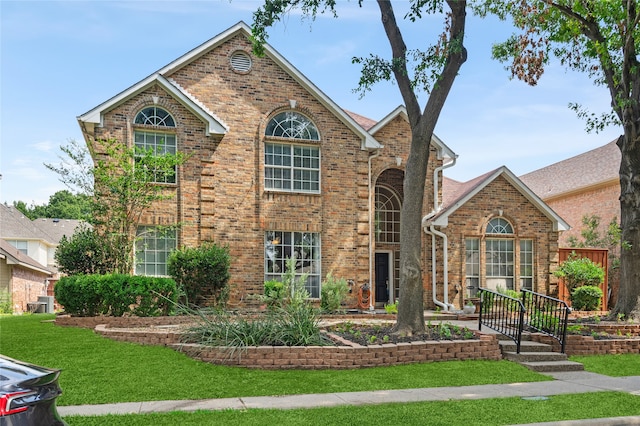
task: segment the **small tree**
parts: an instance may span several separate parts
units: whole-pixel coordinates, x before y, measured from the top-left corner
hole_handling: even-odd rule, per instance
[[[91,197],[91,222],[94,226],[96,235],[104,247],[108,258],[109,272],[122,273],[132,273],[134,263],[133,251],[137,235],[137,230],[143,212],[154,203],[172,196],[164,187],[157,184],[175,175],[177,166],[183,164],[186,158],[183,153],[169,154],[159,154],[152,151],[132,148],[114,139],[95,141],[88,147],[73,141],[60,148],[64,155],[60,157],[61,161],[58,165],[44,164],[47,168],[58,174],[61,181],[69,187]]]
[[[203,302],[206,296],[213,296],[214,305],[226,302],[228,297],[228,283],[230,276],[229,270],[230,264],[230,255],[227,247],[221,247],[212,242],[208,242],[199,247],[191,248],[183,248],[173,251],[169,257],[167,267],[168,272],[175,280],[187,299],[185,303],[198,305]]]
[[[85,226],[76,230],[74,234],[69,238],[63,236],[59,243],[55,253],[55,259],[60,272],[70,275],[77,274],[103,274],[108,273],[111,269],[109,261],[110,255],[107,251],[107,247],[102,242],[101,237],[97,234],[93,228]]]

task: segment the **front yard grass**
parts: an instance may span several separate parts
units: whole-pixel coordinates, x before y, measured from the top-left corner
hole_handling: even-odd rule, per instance
[[[596,355],[574,356],[569,357],[571,361],[582,363],[587,371],[615,377],[632,376],[640,375],[640,354],[616,354],[614,355]]]
[[[0,318],[0,353],[10,357],[63,370],[59,380],[64,393],[58,400],[58,406],[71,405],[185,399],[202,399],[247,396],[267,396],[293,394],[361,391],[542,381],[551,379],[509,361],[453,361],[351,370],[286,370],[268,371],[212,365],[194,360],[169,348],[140,345],[113,341],[95,334],[92,330],[56,326],[52,322],[54,315],[38,314],[18,316],[5,316]]]
[[[279,410],[256,410],[209,412],[203,411],[191,413],[179,412],[138,415],[90,417],[64,417],[70,426],[95,426],[109,424],[116,424],[121,426],[164,425],[198,426],[223,424],[227,426],[240,425],[246,426],[271,424],[288,425],[309,425],[314,424],[331,425],[388,424],[448,426],[452,425],[487,426],[583,419],[637,415],[640,397],[618,392],[601,392],[595,393],[551,396],[548,400],[524,400],[516,397],[479,400],[468,400],[375,405],[371,406],[351,406],[311,409]]]

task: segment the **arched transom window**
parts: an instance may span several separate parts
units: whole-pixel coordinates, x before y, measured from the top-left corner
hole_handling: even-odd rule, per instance
[[[295,139],[313,140],[315,141],[319,140],[319,133],[314,123],[307,117],[295,111],[286,111],[278,114],[270,120],[266,128],[265,135],[270,136],[281,137]]]
[[[399,244],[400,242],[400,217],[401,203],[397,193],[389,187],[377,185],[375,189],[375,200],[376,204],[375,219],[375,233],[377,242]]]
[[[513,234],[513,228],[509,222],[503,218],[499,217],[490,220],[487,226],[486,230],[486,234]]]
[[[136,116],[134,122],[136,124],[151,125],[158,126],[171,127],[175,127],[175,122],[172,116],[165,110],[159,107],[153,106],[142,109]]]

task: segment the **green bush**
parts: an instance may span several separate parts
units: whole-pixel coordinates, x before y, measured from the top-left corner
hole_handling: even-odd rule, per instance
[[[2,291],[1,293],[0,291],[0,314],[9,314],[13,313],[12,300],[12,294],[6,291]]]
[[[342,278],[334,278],[330,272],[326,277],[326,280],[322,283],[321,292],[321,309],[325,312],[334,312],[339,311],[342,303],[345,299],[349,291],[349,287],[346,280]]]
[[[59,243],[55,253],[55,259],[60,271],[68,275],[87,274],[104,274],[112,271],[111,264],[108,260],[109,256],[107,246],[101,236],[92,228],[84,226],[79,229],[69,238],[63,236]]]
[[[284,283],[280,281],[276,280],[269,280],[264,283],[264,296],[260,299],[267,303],[267,307],[273,308],[277,306],[282,306],[285,298],[285,294]]]
[[[575,288],[571,294],[572,308],[578,310],[596,310],[600,305],[603,294],[602,290],[597,286],[586,285]]]
[[[221,247],[212,242],[208,242],[198,247],[187,247],[176,250],[169,256],[167,267],[168,272],[175,280],[186,298],[186,303],[198,306],[209,299],[213,299],[213,305],[224,304],[228,297],[228,283],[230,276],[230,255],[227,247]]]
[[[573,255],[571,257],[562,263],[554,273],[554,275],[565,279],[565,283],[570,293],[571,294],[576,287],[583,285],[593,286],[601,284],[604,279],[604,269],[599,265],[587,258],[579,258]]]
[[[54,289],[56,299],[65,309],[66,313],[79,316],[94,316],[99,315],[122,316],[126,314],[141,316],[150,316],[169,315],[173,312],[177,298],[177,289],[175,281],[169,278],[136,276],[121,274],[108,274],[106,275],[76,275],[64,277],[57,283]]]

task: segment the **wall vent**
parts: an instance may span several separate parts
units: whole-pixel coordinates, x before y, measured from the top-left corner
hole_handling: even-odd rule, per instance
[[[252,66],[252,61],[250,56],[246,52],[238,51],[233,53],[230,59],[230,63],[233,70],[242,73],[246,73],[250,71]]]

